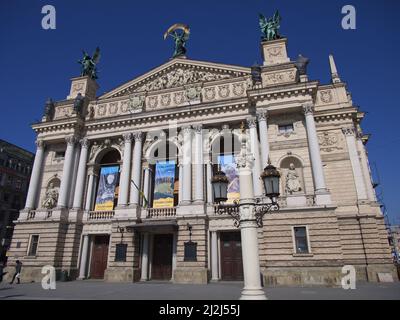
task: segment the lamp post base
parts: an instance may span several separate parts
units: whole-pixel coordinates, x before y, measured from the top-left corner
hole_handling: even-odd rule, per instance
[[[240,300],[268,300],[268,299],[265,294],[265,292],[261,289],[243,289],[241,295]]]

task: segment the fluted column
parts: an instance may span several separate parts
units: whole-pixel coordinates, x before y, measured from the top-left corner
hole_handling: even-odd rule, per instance
[[[147,204],[148,207],[150,207],[149,191],[150,185],[150,169],[148,166],[144,168],[144,175],[143,192],[145,197],[148,203]],[[145,206],[145,202],[143,199],[143,206]]]
[[[183,167],[182,163],[179,163],[178,166],[179,183],[178,198],[178,203],[180,204],[182,202],[183,198]]]
[[[203,146],[202,125],[200,124],[194,126],[195,132],[195,144],[194,148],[195,158],[195,163],[194,161],[196,175],[195,180],[195,190],[194,201],[199,204],[204,202],[204,171],[203,150]]]
[[[89,245],[89,235],[83,235],[83,243],[81,255],[80,266],[79,275],[79,279],[85,279],[86,277],[86,268],[88,255]]]
[[[80,140],[81,148],[79,160],[78,172],[77,174],[75,190],[73,202],[73,208],[76,209],[81,209],[82,205],[84,189],[86,173],[86,166],[88,154],[89,142],[88,138],[84,138]]]
[[[191,203],[191,198],[192,188],[191,184],[192,180],[191,161],[192,150],[191,143],[191,132],[192,130],[190,126],[188,126],[183,128],[183,183],[182,198],[181,205],[186,205]]]
[[[267,121],[268,115],[266,110],[262,110],[257,113],[257,117],[259,128],[260,137],[261,155],[261,169],[263,169],[267,166],[268,162],[269,154],[268,129]]]
[[[252,169],[253,175],[253,183],[254,193],[256,197],[260,197],[263,195],[262,188],[262,181],[260,177],[261,172],[260,161],[260,156],[258,138],[257,130],[256,125],[256,120],[252,118],[248,118],[247,121],[249,127],[250,133],[250,146],[251,152],[254,158],[254,161]]]
[[[129,189],[130,183],[130,177],[131,159],[132,153],[131,149],[132,143],[132,134],[130,133],[123,134],[124,144],[124,151],[122,168],[121,173],[119,190],[118,201],[118,206],[127,206],[128,202]]]
[[[212,186],[211,182],[212,176],[212,167],[211,160],[207,160],[206,164],[207,172],[206,182],[207,188],[207,203],[212,204],[213,202]]]
[[[139,190],[141,187],[141,167],[142,147],[142,143],[143,135],[140,131],[133,134],[135,142],[133,154],[133,171],[132,178],[133,182],[131,186],[130,203],[135,206],[139,204],[139,197],[140,195]]]
[[[218,263],[218,242],[217,233],[216,231],[212,231],[211,234],[211,266],[212,278],[211,280],[215,281],[219,280]]]
[[[59,194],[58,202],[57,206],[60,208],[66,208],[68,205],[68,201],[71,183],[72,177],[72,169],[74,153],[75,146],[77,139],[74,135],[66,137],[67,146],[65,156],[62,176]]]
[[[74,151],[73,161],[71,173],[71,178],[69,194],[68,206],[69,208],[73,208],[73,203],[76,185],[78,169],[79,166],[81,147],[79,143],[77,143],[75,148]]]
[[[88,170],[88,174],[89,178],[88,183],[86,198],[85,207],[85,211],[89,211],[93,208],[91,208],[93,201],[95,191],[96,179],[95,169],[92,165]]]
[[[361,165],[363,173],[365,180],[366,189],[369,201],[376,201],[376,198],[374,188],[373,188],[371,175],[370,168],[367,156],[367,152],[363,142],[362,139],[362,134],[360,133],[361,134],[357,134],[357,139],[358,150],[360,154]]]
[[[25,209],[35,209],[36,207],[39,184],[42,172],[44,156],[44,152],[45,146],[43,140],[36,140],[36,144],[37,148],[33,166],[27,195]]]
[[[148,279],[148,274],[149,254],[149,234],[144,232],[143,237],[142,257],[141,262],[141,281],[147,281]]]
[[[303,109],[305,116],[307,134],[308,144],[311,161],[314,183],[315,192],[326,192],[326,187],[321,156],[315,123],[314,116],[314,108],[312,104],[304,104]]]
[[[349,154],[356,188],[357,196],[357,200],[366,200],[368,199],[365,185],[362,171],[360,161],[358,155],[354,127],[348,127],[346,128],[342,128],[342,131],[345,136]]]

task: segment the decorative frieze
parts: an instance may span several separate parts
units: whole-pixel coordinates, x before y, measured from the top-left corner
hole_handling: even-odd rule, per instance
[[[296,69],[292,69],[290,70],[284,71],[280,71],[264,73],[262,75],[263,80],[263,84],[264,86],[281,84],[288,83],[292,83],[296,81]]]
[[[321,152],[324,152],[329,153],[335,151],[342,150],[343,148],[342,142],[337,133],[330,133],[325,131],[325,132],[318,134],[318,138]]]

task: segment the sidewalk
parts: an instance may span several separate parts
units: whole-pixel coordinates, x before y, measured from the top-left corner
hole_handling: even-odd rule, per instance
[[[181,284],[174,284],[167,282],[123,283],[110,283],[101,281],[85,280],[86,281],[57,282],[55,290],[43,290],[40,283],[16,284],[10,285],[4,282],[0,284],[0,300],[11,299],[24,300],[39,299],[54,300],[65,299],[104,300],[108,299],[119,300],[238,300],[243,284],[239,282],[230,282],[212,283],[205,285]],[[295,300],[302,299],[306,300],[357,299],[371,299],[400,300],[400,282],[393,283],[358,283],[356,290],[345,290],[341,288],[311,287],[291,287],[265,288],[266,295],[271,300]]]

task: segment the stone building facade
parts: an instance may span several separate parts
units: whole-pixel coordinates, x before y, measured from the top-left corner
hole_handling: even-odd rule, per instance
[[[7,251],[10,246],[14,227],[13,221],[19,218],[19,211],[24,208],[26,195],[28,190],[29,182],[34,156],[31,152],[0,139],[0,263],[7,263]]]
[[[340,283],[342,265],[355,265],[358,280],[377,281],[377,272],[391,273],[396,277],[383,219],[372,184],[365,145],[368,139],[359,126],[364,115],[353,103],[351,96],[339,76],[332,55],[330,61],[332,82],[327,84],[308,79],[305,68],[287,57],[287,39],[261,42],[262,63],[259,81],[252,74],[252,68],[192,60],[185,57],[175,58],[101,96],[96,96],[97,83],[89,77],[74,77],[67,100],[49,103],[43,121],[32,126],[37,134],[37,149],[26,206],[17,221],[11,249],[13,259],[21,259],[24,265],[22,279],[41,280],[41,266],[52,265],[59,271],[65,270],[74,279],[101,278],[107,281],[132,281],[164,279],[180,283],[204,283],[221,280],[239,280],[243,277],[240,234],[229,215],[215,214],[210,179],[218,168],[221,154],[235,156],[239,151],[239,135],[245,123],[249,149],[254,158],[252,170],[255,197],[263,197],[262,181],[258,177],[269,161],[279,169],[282,175],[281,183],[280,210],[265,216],[259,235],[261,272],[265,285],[304,285],[311,284],[336,285]],[[155,165],[161,161],[175,161],[173,206],[154,207]],[[111,165],[119,166],[119,176],[112,210],[95,210],[101,169]],[[79,93],[84,97],[80,106]]]

